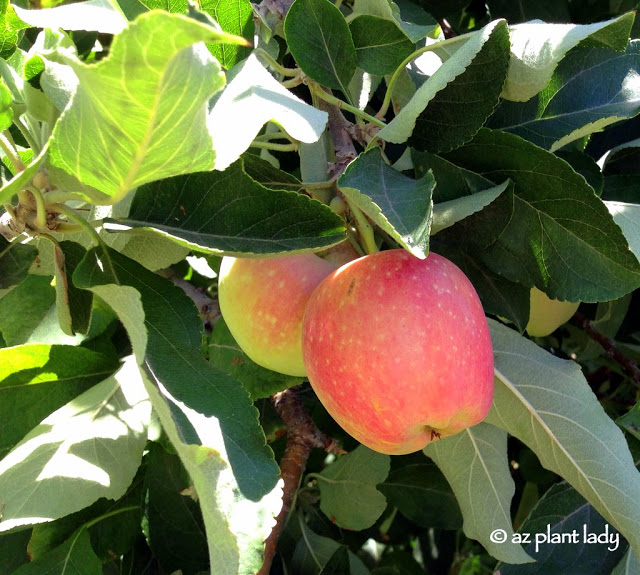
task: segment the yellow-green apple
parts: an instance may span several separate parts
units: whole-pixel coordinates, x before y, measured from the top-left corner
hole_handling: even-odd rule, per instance
[[[301,339],[302,320],[307,302],[313,291],[328,274],[336,269],[334,265],[313,254],[298,254],[287,256],[260,258],[242,258],[224,257],[220,268],[218,288],[219,301],[222,315],[231,333],[247,356],[261,366],[287,375],[304,376],[306,371],[302,360]]]
[[[530,336],[537,337],[543,337],[549,335],[573,316],[579,307],[579,302],[562,301],[550,298],[543,292],[535,287],[531,288],[529,320],[525,329]]]
[[[419,450],[436,438],[450,436],[483,420],[490,408],[493,394],[493,354],[489,330],[482,306],[474,288],[462,271],[450,261],[432,252],[424,261],[403,250],[389,250],[366,256],[346,264],[326,277],[310,297],[303,323],[303,358],[309,380],[320,400],[336,421],[352,436],[371,449],[388,454],[405,454]]]

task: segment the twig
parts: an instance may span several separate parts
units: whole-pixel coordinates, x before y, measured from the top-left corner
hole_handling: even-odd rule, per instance
[[[284,482],[283,493],[283,503],[275,525],[265,543],[265,560],[257,575],[268,575],[275,553],[278,540],[283,529],[297,489],[311,451],[314,447],[321,448],[330,453],[345,453],[336,441],[319,430],[309,415],[297,393],[296,388],[291,388],[274,395],[272,400],[275,408],[283,421],[287,430],[287,439],[285,451],[280,461],[281,475]]]
[[[640,368],[637,363],[626,356],[617,349],[615,340],[604,335],[596,329],[592,321],[578,311],[574,316],[574,319],[582,329],[584,329],[588,336],[600,345],[605,351],[607,356],[615,361],[624,368],[625,371],[629,374],[636,385],[640,386]]]

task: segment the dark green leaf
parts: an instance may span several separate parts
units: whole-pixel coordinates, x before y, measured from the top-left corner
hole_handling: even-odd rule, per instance
[[[324,86],[340,90],[348,97],[348,85],[355,71],[356,65],[356,51],[347,22],[341,12],[328,0],[295,0],[288,12],[285,22],[285,33],[289,48],[298,65],[309,76]]]
[[[384,162],[378,148],[374,148],[370,151],[362,154],[350,165],[338,181],[345,197],[369,217],[375,223],[401,245],[418,257],[425,258],[429,248],[429,234],[431,222],[432,194],[435,183],[433,175],[429,172],[416,181],[393,169]]]
[[[575,140],[601,130],[608,125],[635,116],[640,110],[640,79],[637,74],[640,64],[640,41],[630,42],[625,52],[599,48],[578,48],[569,53],[558,65],[548,86],[532,99],[524,103],[503,101],[491,120],[489,125],[518,135],[542,147],[554,151]]]
[[[357,65],[369,73],[380,76],[393,73],[398,66],[414,51],[414,45],[394,22],[376,16],[362,15],[353,19],[349,25],[357,55]]]
[[[224,320],[220,318],[216,322],[209,344],[209,361],[214,365],[230,375],[245,386],[253,401],[270,396],[278,392],[301,383],[304,378],[285,375],[262,367],[254,362],[244,353],[231,334]]]
[[[426,463],[408,465],[392,471],[384,482],[377,487],[386,497],[389,503],[395,506],[405,516],[421,526],[443,529],[458,529],[462,527],[462,516],[457,501],[447,481],[434,463],[424,461]]]
[[[504,18],[512,24],[538,19],[547,22],[553,22],[564,23],[572,21],[567,0],[537,0],[534,2],[514,2],[511,0],[491,0],[488,5],[492,18]]]
[[[350,564],[348,548],[342,546],[337,549],[323,568],[320,573],[320,575],[346,575],[350,573]]]
[[[212,16],[225,32],[243,37],[252,43],[254,34],[253,8],[250,0],[202,0],[200,7],[203,11]],[[216,57],[223,67],[229,69],[251,53],[251,47],[231,44],[213,43],[207,45],[211,53]]]
[[[585,178],[587,182],[594,190],[598,196],[602,195],[604,183],[604,179],[603,174],[600,168],[593,158],[582,152],[564,149],[566,150],[560,150],[555,154],[571,165],[574,170]]]
[[[605,160],[603,169],[604,175],[640,174],[640,139],[631,142],[612,150]]]
[[[62,241],[53,245],[55,266],[56,290],[56,302],[57,314],[61,329],[66,334],[72,336],[77,332],[84,333],[88,332],[91,316],[93,295],[90,291],[77,289],[71,281],[71,275],[77,266],[86,254],[86,249],[78,243],[70,241]]]
[[[519,532],[531,534],[531,542],[525,548],[526,552],[536,559],[536,563],[525,565],[501,565],[499,570],[502,575],[546,575],[552,573],[589,573],[589,575],[609,575],[614,567],[623,557],[628,545],[616,530],[604,520],[600,514],[578,493],[568,484],[564,482],[553,486],[545,494],[520,528]],[[547,540],[548,534],[552,537],[565,537],[564,542],[551,542]],[[607,542],[602,541],[607,533]],[[595,540],[600,535],[600,541]]]
[[[10,243],[0,234],[0,290],[7,288],[20,283],[27,275],[29,269],[36,257],[38,253],[37,249],[33,246],[29,245],[24,245],[18,242]]]
[[[606,200],[611,200],[632,203],[637,203],[640,199],[638,192],[640,188],[640,174],[626,174],[622,175],[605,175],[604,180],[604,189],[601,197]]]
[[[27,552],[27,545],[31,536],[31,530],[23,530],[15,532],[0,535],[0,563],[6,571],[6,573],[12,573],[20,566],[28,563],[29,559]]]
[[[209,568],[206,537],[201,513],[198,504],[188,495],[180,492],[191,486],[190,481],[178,457],[167,453],[160,445],[154,443],[149,446],[148,471],[146,477],[148,496],[149,543],[162,568],[169,574],[181,569],[185,573],[196,573]]]
[[[7,349],[0,349],[0,421],[4,422],[0,429],[0,458],[48,415],[114,372],[117,367],[117,361],[81,347],[36,344],[14,347]]]
[[[245,153],[242,158],[244,172],[261,185],[272,190],[287,190],[298,191],[302,186],[301,181],[293,175],[286,172],[275,167],[269,162],[253,154]]]
[[[0,300],[0,331],[7,345],[12,346],[24,344],[55,302],[55,290],[51,285],[51,277],[28,275],[26,279],[17,286]]]
[[[83,528],[73,535],[64,543],[38,560],[23,566],[11,575],[102,575],[102,566],[101,562],[92,549],[88,532]]]
[[[237,162],[222,173],[217,171],[176,177],[138,189],[128,219],[117,223],[135,228],[144,228],[171,238],[179,244],[204,252],[232,255],[249,254],[273,254],[290,251],[302,252],[331,246],[344,239],[344,221],[326,206],[304,195],[293,192],[268,190],[243,173],[241,163]]]
[[[616,423],[640,441],[640,403],[638,403],[625,414],[617,419]]]
[[[483,261],[495,272],[526,286],[534,285],[553,298],[574,301],[605,301],[617,298],[640,286],[640,266],[603,202],[595,195],[592,188],[561,159],[514,135],[482,129],[471,143],[447,155],[449,161],[499,182],[509,177],[514,183],[513,212],[506,226],[498,225],[491,217],[505,215],[505,207],[497,201],[463,222],[468,222],[478,216],[484,222],[476,231],[478,235],[494,239],[482,253]]]

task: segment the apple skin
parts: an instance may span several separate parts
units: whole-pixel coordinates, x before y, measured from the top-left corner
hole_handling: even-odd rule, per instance
[[[475,289],[460,269],[444,257],[430,253],[426,260],[421,260],[403,250],[390,250],[366,256],[345,265],[325,278],[310,298],[303,322],[303,356],[309,380],[320,400],[331,415],[349,434],[373,450],[387,454],[407,454],[421,449],[434,439],[453,435],[483,420],[491,407],[494,379],[492,342],[483,309]]]
[[[320,253],[319,251],[318,255],[338,268],[347,263],[362,256],[360,255],[352,245],[350,241],[346,240]]]
[[[224,257],[221,264],[218,283],[218,295],[222,315],[231,333],[247,356],[262,367],[288,375],[297,376],[306,375],[302,359],[301,340],[302,321],[307,302],[313,291],[326,276],[337,268],[314,254],[298,254],[289,256],[262,258],[242,258]]]
[[[551,334],[559,327],[568,321],[575,313],[579,306],[579,302],[574,302],[562,301],[550,298],[543,292],[535,287],[531,288],[530,309],[529,321],[525,329],[530,336],[535,337],[543,337]]]

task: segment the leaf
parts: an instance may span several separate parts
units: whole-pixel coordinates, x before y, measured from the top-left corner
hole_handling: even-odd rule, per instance
[[[68,63],[78,77],[79,85],[71,102],[56,124],[51,141],[50,163],[109,196],[114,203],[121,200],[133,187],[178,174],[211,169],[214,162],[211,136],[207,128],[207,100],[223,87],[224,79],[216,60],[195,43],[202,41],[229,41],[231,37],[210,26],[184,16],[151,11],[140,16],[123,32],[115,37],[108,56],[96,64],[88,64],[69,58]],[[136,122],[122,122],[126,118],[136,118]]]
[[[288,190],[297,191],[303,187],[301,181],[293,175],[279,169],[275,167],[267,161],[254,154],[246,153],[242,157],[243,170],[247,175],[260,184],[265,187],[274,190]]]
[[[319,575],[345,575],[346,573],[350,573],[350,561],[348,547],[340,546],[334,553],[322,569]]]
[[[8,129],[12,125],[13,119],[13,111],[12,107],[13,100],[11,92],[3,80],[0,83],[0,130],[3,131]]]
[[[11,180],[4,184],[0,190],[0,204],[6,204],[11,203],[13,196],[30,184],[33,177],[38,170],[41,164],[45,161],[49,147],[46,144],[45,146],[38,156],[32,160],[30,164],[22,171],[15,175]]]
[[[138,189],[128,218],[117,222],[111,220],[105,227],[112,230],[131,229],[144,229],[171,239],[183,246],[203,252],[231,255],[252,254],[264,255],[285,252],[303,252],[330,246],[344,240],[344,221],[327,207],[308,197],[294,192],[268,190],[243,173],[241,162],[237,162],[223,172],[211,172],[180,176]]]
[[[459,529],[462,525],[462,517],[459,506],[449,484],[443,475],[433,463],[425,460],[425,462],[408,465],[399,468],[392,471],[384,482],[378,485],[378,490],[384,494],[390,504],[396,507],[406,517],[420,526],[451,530]]]
[[[90,251],[74,274],[74,283],[84,289],[91,289],[114,309],[127,330],[149,395],[164,429],[190,475],[199,497],[207,532],[211,560],[223,557],[218,566],[221,575],[254,573],[261,567],[264,541],[270,532],[282,504],[278,469],[258,421],[258,413],[241,385],[205,360],[200,353],[202,324],[196,308],[188,297],[169,281],[151,272],[115,251],[96,249]]]
[[[34,562],[28,563],[17,570],[11,575],[102,575],[102,563],[93,551],[88,533],[85,527],[81,529],[61,545]]]
[[[614,566],[619,562],[628,546],[625,541],[620,542],[620,534],[610,526],[605,521],[582,496],[566,483],[562,482],[551,487],[539,501],[519,530],[521,534],[529,533],[531,541],[524,550],[536,559],[536,563],[522,566],[508,565],[500,565],[499,570],[501,575],[544,575],[561,571],[565,573],[588,573],[592,575],[609,575]],[[608,541],[604,543],[589,540],[589,535],[602,536],[606,532]],[[563,542],[549,542],[549,536],[554,537],[565,537]]]
[[[341,12],[328,0],[295,0],[288,11],[284,25],[285,37],[292,55],[301,69],[314,80],[327,87],[339,90],[347,97],[349,93],[347,88],[356,68],[356,51],[347,22]]]
[[[432,203],[431,195],[436,182],[430,172],[417,180],[411,179],[387,165],[383,160],[379,150],[375,148],[370,151],[362,154],[353,162],[348,167],[339,179],[339,185],[344,196],[358,207],[376,224],[415,256],[425,258],[428,253]]]
[[[272,121],[278,124],[292,137],[302,142],[312,143],[319,139],[324,130],[327,119],[326,112],[318,110],[307,104],[281,85],[260,63],[255,56],[252,55],[233,69],[234,76],[217,100],[209,115],[207,122],[212,136],[216,155],[215,169],[222,171],[238,159],[249,147],[252,141],[266,122]]]
[[[640,575],[640,561],[634,552],[629,548],[628,550],[623,558],[616,567],[611,573],[611,575]]]
[[[71,5],[58,6],[54,8],[37,10],[27,10],[14,5],[13,7],[18,17],[24,22],[34,27],[69,30],[86,30],[115,35],[120,33],[127,27],[127,20],[118,5],[108,0],[89,0]]]
[[[236,0],[232,2],[223,0],[202,0],[201,9],[212,16],[225,32],[243,37],[252,42],[255,30],[251,0]],[[214,43],[207,46],[223,67],[229,69],[242,60],[247,58],[251,51],[251,46],[241,46],[236,44]]]
[[[395,24],[398,28],[402,30],[413,44],[424,38],[438,26],[437,21],[429,14],[414,4],[406,2],[402,2],[401,11],[396,3],[388,0],[354,0],[352,16],[355,18],[361,15],[370,15],[385,19]]]
[[[0,535],[0,561],[7,573],[13,574],[19,566],[29,563],[29,558],[27,554],[27,547],[31,534],[29,530],[23,530],[14,532],[7,534]]]
[[[27,275],[29,269],[38,254],[38,250],[34,246],[22,244],[15,241],[10,244],[0,233],[0,290],[9,288],[23,281]]]
[[[177,455],[168,454],[158,443],[152,443],[149,448],[148,469],[146,475],[146,484],[148,491],[149,544],[162,569],[169,574],[181,569],[185,572],[196,573],[209,570],[209,558],[207,552],[207,542],[201,513],[197,503],[181,492],[190,486],[189,479]]]
[[[620,202],[604,201],[606,207],[616,223],[621,229],[629,245],[629,247],[638,260],[640,260],[640,205]]]
[[[91,388],[46,418],[21,441],[0,463],[0,490],[6,505],[0,531],[6,531],[14,527],[50,521],[86,507],[101,497],[117,499],[123,495],[131,482],[140,463],[146,441],[151,409],[134,362],[128,359],[117,373]],[[71,491],[74,497],[66,496]]]
[[[634,13],[627,13],[617,18],[603,22],[583,25],[571,24],[548,24],[536,21],[510,26],[511,54],[507,79],[501,96],[508,100],[523,102],[528,100],[543,89],[549,82],[556,67],[568,51],[587,39],[591,45],[597,45],[621,51],[625,49],[634,19]]]
[[[534,285],[554,299],[594,302],[615,299],[640,286],[640,266],[603,203],[580,175],[561,159],[514,135],[482,129],[471,143],[447,155],[446,160],[499,182],[509,178],[515,183],[511,214],[506,213],[501,198],[509,199],[504,193],[495,203],[463,222],[468,222],[477,216],[483,219],[473,234],[478,238],[486,238],[487,242],[481,254],[483,261],[495,272],[526,286]],[[496,219],[508,216],[505,224],[496,225]]]
[[[81,347],[37,344],[32,344],[0,349],[0,420],[4,422],[0,430],[0,456],[4,456],[13,446],[50,414],[114,372],[117,368],[117,361],[109,357]]]
[[[497,17],[504,18],[511,22],[522,22],[537,19],[547,22],[571,22],[571,17],[568,4],[568,0],[539,0],[536,2],[529,2],[525,3],[521,2],[515,3],[510,0],[492,0],[490,9],[492,17],[497,18]]]
[[[253,401],[270,396],[278,392],[303,382],[304,378],[285,375],[262,367],[254,362],[247,356],[234,339],[222,317],[216,321],[209,343],[209,360],[212,364],[227,373],[242,384],[249,393]]]
[[[408,140],[409,145],[417,149],[432,151],[450,150],[470,139],[484,123],[497,103],[507,70],[509,37],[505,21],[494,21],[475,33],[423,83],[409,102],[378,134],[381,139],[395,143],[402,143]]]
[[[515,485],[511,477],[507,457],[507,433],[485,422],[464,430],[457,435],[430,443],[424,450],[425,454],[434,460],[450,484],[462,511],[464,532],[469,538],[478,540],[492,556],[502,561],[518,564],[534,561],[516,544],[511,542],[513,531],[510,513],[510,506],[515,490]],[[501,543],[494,543],[491,534],[500,529],[506,533],[505,541]]]
[[[372,74],[382,76],[393,73],[398,66],[414,51],[414,45],[398,26],[394,22],[377,16],[361,15],[353,19],[349,25],[356,51],[358,67]]]
[[[0,332],[7,346],[15,346],[26,342],[34,330],[55,302],[55,290],[50,284],[52,278],[32,275],[28,275],[26,279],[7,294],[0,301]]]
[[[372,526],[384,511],[387,504],[384,496],[375,486],[386,479],[390,468],[390,457],[375,452],[361,444],[352,452],[339,458],[320,473],[312,475],[317,481],[321,493],[320,508],[331,521],[343,529],[361,530]]]
[[[438,203],[433,206],[433,220],[431,226],[430,234],[434,235],[440,231],[449,227],[469,216],[481,210],[495,200],[509,186],[509,181],[505,181],[504,183],[471,195],[458,198],[454,200]]]
[[[86,290],[81,290],[75,287],[71,280],[71,275],[86,253],[85,248],[76,242],[62,241],[53,245],[56,268],[56,286],[56,304],[58,319],[63,332],[72,337],[76,332],[86,333],[90,324],[93,297],[92,293]]]
[[[13,7],[8,0],[3,0],[0,3],[0,58],[6,59],[15,51],[17,46],[23,35],[22,30],[29,27],[17,17]]]
[[[640,79],[637,74],[640,63],[640,41],[633,41],[624,52],[594,48],[577,48],[570,52],[557,67],[547,87],[526,103],[503,101],[488,125],[518,135],[553,152],[574,141],[601,130],[609,125],[635,116],[640,110]]]
[[[635,467],[625,439],[621,431],[606,414],[584,378],[578,364],[556,358],[530,341],[496,322],[489,320],[494,348],[496,379],[494,402],[486,421],[503,429],[527,445],[535,452],[543,466],[564,478],[601,513],[605,519],[625,536],[637,554],[640,547],[640,500],[636,497],[640,489],[640,474]]]
[[[630,434],[639,440],[640,440],[640,403],[638,403],[633,407],[627,413],[616,420],[616,423]]]

